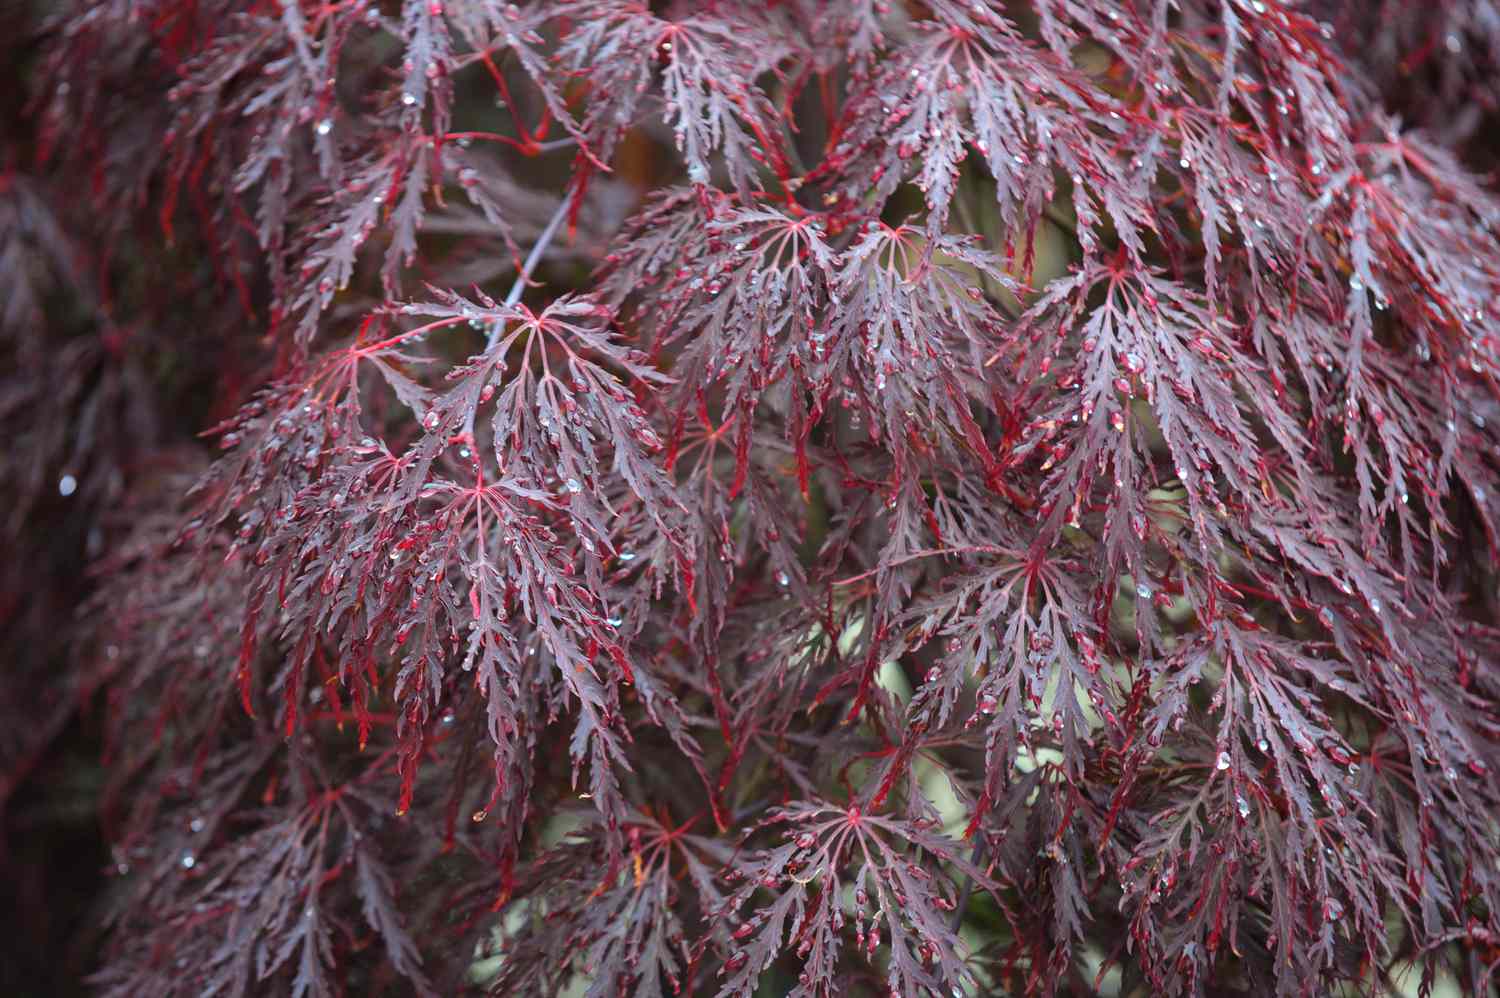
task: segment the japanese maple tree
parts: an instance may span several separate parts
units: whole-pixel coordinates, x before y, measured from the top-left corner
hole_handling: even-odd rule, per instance
[[[1500,103],[1500,11],[1491,0],[531,0],[71,0],[25,13],[29,95],[0,185],[0,410],[8,427],[5,610],[16,629],[15,712],[34,689],[65,691],[5,751],[7,795],[79,706],[97,705],[109,782],[96,807],[115,852],[91,985],[98,995],[1113,995],[1493,993],[1500,964],[1500,640],[1496,571],[1500,484],[1500,188],[1491,176]],[[91,564],[87,583],[36,584],[35,564]],[[63,544],[42,521],[80,525]]]

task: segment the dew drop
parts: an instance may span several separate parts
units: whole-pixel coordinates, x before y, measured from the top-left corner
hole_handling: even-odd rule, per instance
[[[1231,764],[1231,760],[1227,751],[1220,751],[1217,757],[1216,764],[1216,769],[1220,771],[1227,770]]]
[[[331,119],[325,118],[319,121],[315,127],[316,133],[320,136],[326,136],[331,133],[333,125]]]
[[[189,870],[195,867],[196,863],[196,857],[190,852],[185,852],[180,859],[180,864],[183,869]]]
[[[415,94],[408,92],[404,92],[401,96],[401,103],[406,106],[409,107],[416,105],[418,99]]]
[[[1247,818],[1250,811],[1250,806],[1248,801],[1242,796],[1236,795],[1236,804],[1239,815],[1243,818]]]
[[[66,497],[73,495],[76,492],[78,484],[76,477],[71,474],[65,474],[59,479],[57,487],[59,495]]]
[[[1262,738],[1257,741],[1257,749],[1262,753],[1267,753],[1270,747],[1268,741],[1264,738]]]

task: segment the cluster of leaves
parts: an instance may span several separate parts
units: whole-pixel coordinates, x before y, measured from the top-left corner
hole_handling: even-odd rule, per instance
[[[35,440],[2,474],[24,486],[17,526],[50,487],[91,499],[97,579],[70,682],[105,689],[110,787],[101,805],[117,858],[96,988],[103,995],[379,992],[609,995],[1318,994],[1451,984],[1486,994],[1500,966],[1500,668],[1496,575],[1500,483],[1500,193],[1482,174],[1500,37],[1491,0],[1443,0],[1439,39],[1412,4],[1271,0],[790,0],[646,3],[641,0],[76,0],[46,19],[31,122],[38,161],[61,177],[89,178],[97,222],[52,215],[40,179],[0,186],[0,326],[14,360],[0,411]],[[185,445],[153,420],[173,376],[230,398],[202,446]],[[38,277],[85,290],[86,332],[60,351],[40,340]],[[162,258],[191,246],[192,281],[111,272],[132,239]],[[85,282],[69,234],[96,225],[103,289]],[[222,352],[175,359],[190,336]]]

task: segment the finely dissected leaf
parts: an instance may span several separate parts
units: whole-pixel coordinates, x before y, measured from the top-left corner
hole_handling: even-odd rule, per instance
[[[1500,200],[1495,181],[1500,22],[1492,0],[1359,4],[1349,0],[774,0],[402,0],[325,3],[135,0],[26,6],[6,51],[29,105],[0,112],[0,412],[7,428],[0,645],[15,665],[0,716],[0,804],[50,795],[52,745],[98,724],[108,779],[96,812],[115,852],[93,987],[107,994],[1063,995],[1360,994],[1436,987],[1487,995],[1500,968],[1500,653],[1496,590],[1500,473]]]

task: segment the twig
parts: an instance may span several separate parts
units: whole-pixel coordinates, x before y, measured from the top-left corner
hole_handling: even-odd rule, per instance
[[[570,189],[564,195],[558,207],[537,240],[523,263],[522,268],[504,300],[504,307],[514,306],[519,300],[535,268],[556,234],[568,212],[572,194]],[[487,340],[486,349],[493,348],[500,336],[503,326],[498,323],[490,330]]]
[[[955,910],[952,926],[952,931],[956,934],[960,930],[974,885],[972,877],[967,877]],[[985,843],[980,841],[975,843],[970,859],[970,866],[977,869],[984,858]]]

